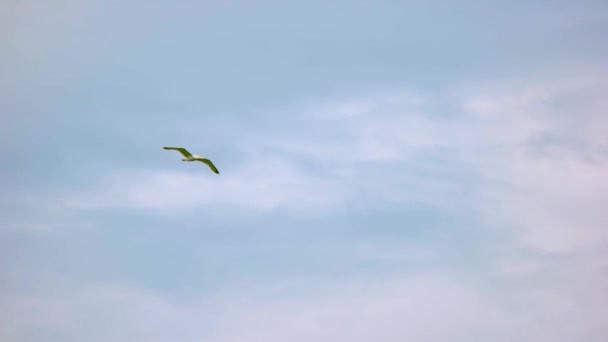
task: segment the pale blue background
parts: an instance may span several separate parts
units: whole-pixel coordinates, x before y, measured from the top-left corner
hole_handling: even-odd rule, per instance
[[[542,341],[604,341],[608,338],[606,224],[608,146],[605,108],[608,6],[602,1],[75,1],[9,1],[1,6],[0,109],[2,144],[0,158],[0,341]],[[181,163],[179,154],[161,150],[165,146],[184,146],[213,160],[222,174],[215,176],[202,165]],[[387,94],[405,101],[386,105]]]

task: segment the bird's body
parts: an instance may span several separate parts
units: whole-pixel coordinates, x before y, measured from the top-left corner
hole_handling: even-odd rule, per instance
[[[187,162],[199,161],[209,166],[209,167],[214,173],[219,174],[219,172],[212,162],[210,160],[198,155],[192,154],[185,149],[186,148],[176,147],[164,147],[165,150],[175,150],[179,152],[185,157],[182,161]]]

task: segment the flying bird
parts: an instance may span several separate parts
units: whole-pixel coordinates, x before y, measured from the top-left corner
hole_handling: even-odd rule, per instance
[[[181,161],[188,162],[199,161],[209,166],[209,167],[214,173],[219,174],[219,172],[212,162],[210,160],[197,155],[194,155],[189,152],[184,148],[180,147],[162,147],[166,150],[174,150],[179,151],[185,158]]]

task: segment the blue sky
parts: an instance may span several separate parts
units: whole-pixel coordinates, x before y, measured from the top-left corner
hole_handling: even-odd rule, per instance
[[[0,12],[2,56],[0,63],[0,294],[0,341],[186,341],[321,341],[605,341],[608,336],[608,214],[608,130],[607,101],[608,7],[604,1],[204,1],[7,1]],[[178,153],[162,150],[162,146],[183,146],[214,161],[221,173],[218,177],[200,164],[181,163]]]

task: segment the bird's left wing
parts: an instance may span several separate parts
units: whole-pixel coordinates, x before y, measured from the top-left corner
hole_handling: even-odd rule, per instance
[[[209,159],[199,158],[196,159],[196,160],[204,163],[209,166],[209,167],[214,173],[219,174],[219,172],[217,168],[214,165]]]
[[[191,157],[192,155],[192,154],[188,152],[185,148],[177,147],[162,147],[166,150],[174,150],[178,151],[185,157]]]

